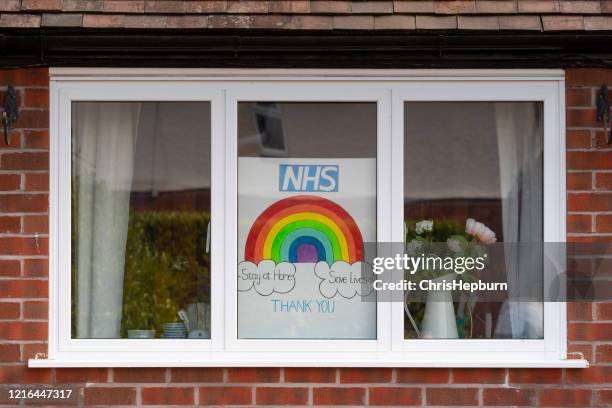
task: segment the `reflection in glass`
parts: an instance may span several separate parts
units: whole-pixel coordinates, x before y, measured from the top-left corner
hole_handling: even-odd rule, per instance
[[[543,143],[541,103],[522,102],[411,102],[405,104],[404,161],[404,216],[407,228],[407,243],[423,237],[444,243],[455,234],[478,235],[474,240],[485,247],[492,242],[512,243],[514,247],[504,246],[502,265],[489,265],[487,281],[508,282],[508,296],[513,299],[542,291],[542,257],[517,251],[517,244],[543,242]],[[437,316],[427,312],[428,303],[408,303],[404,326],[406,338],[543,338],[543,306],[541,302],[479,302],[477,296],[460,294],[463,300],[445,308],[443,304],[437,304]],[[433,229],[423,230],[422,220],[433,220]],[[453,320],[450,328],[442,328],[441,321]]]
[[[210,336],[210,255],[207,250],[207,236],[210,218],[210,104],[206,102],[74,102],[72,110],[72,338],[206,338]],[[185,325],[179,315],[182,309],[190,324]]]

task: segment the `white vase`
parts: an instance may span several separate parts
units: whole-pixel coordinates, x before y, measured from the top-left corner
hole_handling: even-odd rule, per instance
[[[427,294],[426,303],[421,332],[421,338],[430,339],[454,339],[458,338],[456,319],[451,291],[447,290],[429,290]],[[445,280],[450,283],[454,277],[453,273],[431,280],[435,283],[440,283]]]

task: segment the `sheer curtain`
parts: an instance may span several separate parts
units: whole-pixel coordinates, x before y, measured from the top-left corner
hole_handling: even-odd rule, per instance
[[[77,271],[76,302],[77,320],[76,334],[78,338],[116,338],[120,336],[126,239],[128,230],[130,193],[133,173],[134,149],[142,104],[135,102],[75,102],[73,106],[73,177],[74,211],[76,215],[73,219],[77,239],[73,241],[78,255],[75,266]]]
[[[498,145],[504,246],[504,251],[510,300],[503,305],[496,329],[496,337],[525,338],[541,338],[543,334],[543,306],[542,302],[516,301],[521,298],[528,299],[538,296],[543,281],[542,258],[534,248],[541,248],[540,244],[543,240],[543,143],[540,105],[536,103],[496,103],[495,109]]]

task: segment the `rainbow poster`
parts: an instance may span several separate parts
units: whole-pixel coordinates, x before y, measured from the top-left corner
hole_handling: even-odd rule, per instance
[[[364,243],[376,241],[376,159],[308,159],[240,158],[238,176],[238,263],[237,278],[238,300],[238,334],[240,338],[303,338],[376,339],[376,303],[363,301],[370,293],[363,284],[364,254]]]

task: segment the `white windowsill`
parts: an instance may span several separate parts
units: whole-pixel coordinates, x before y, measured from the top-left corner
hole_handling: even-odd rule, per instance
[[[246,356],[234,358],[209,358],[205,360],[158,359],[154,360],[134,360],[118,359],[113,361],[79,360],[66,359],[62,360],[42,359],[29,359],[28,367],[35,368],[88,367],[418,367],[422,368],[431,367],[444,368],[449,367],[486,368],[586,368],[590,365],[585,359],[533,360],[490,361],[482,360],[461,360],[419,361],[414,359],[403,361],[395,359],[328,359],[324,360],[304,359],[283,360],[266,358],[250,358]]]

